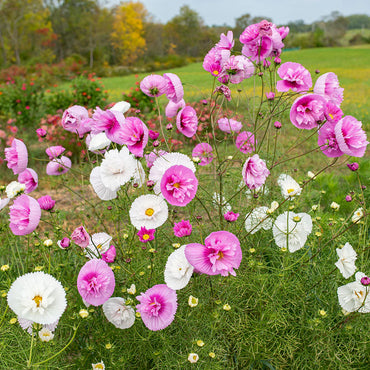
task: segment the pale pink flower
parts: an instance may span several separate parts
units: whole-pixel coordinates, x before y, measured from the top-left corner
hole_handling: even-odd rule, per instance
[[[158,150],[154,149],[153,151],[148,154],[145,154],[144,156],[146,160],[147,167],[150,168],[154,165],[153,164],[157,158],[165,154],[167,154],[167,152],[163,150]]]
[[[174,229],[174,235],[177,237],[183,237],[191,235],[192,231],[192,226],[189,221],[190,220],[182,220],[179,222],[174,224],[173,231]]]
[[[207,54],[204,59],[203,63],[203,67],[206,71],[210,72],[213,76],[218,77],[222,70],[224,64],[230,56],[230,50],[220,49],[213,47]]]
[[[286,62],[281,65],[277,71],[278,75],[282,80],[277,82],[276,89],[280,92],[286,92],[290,90],[297,92],[308,91],[312,86],[312,79],[310,74],[308,70],[298,63],[290,62]]]
[[[343,100],[343,93],[344,89],[340,87],[339,83],[338,78],[334,72],[328,72],[319,77],[316,82],[314,88],[314,93],[322,95],[326,97],[327,99],[332,101],[335,105],[340,106]]]
[[[27,167],[28,161],[28,154],[27,149],[24,143],[21,140],[15,139],[12,142],[11,147],[4,149],[5,155],[5,161],[7,161],[7,168],[12,169],[14,174],[19,174],[24,171]]]
[[[167,105],[165,109],[165,113],[166,117],[171,118],[177,116],[178,112],[186,106],[184,99],[182,99],[177,103],[176,103],[170,100]]]
[[[216,48],[221,49],[231,50],[233,48],[234,44],[233,33],[232,31],[228,31],[226,35],[223,33],[221,33],[220,37],[220,41],[216,44]]]
[[[216,87],[213,93],[216,94],[216,93],[224,95],[225,98],[229,101],[231,101],[231,93],[230,88],[224,85],[221,85]]]
[[[322,152],[328,157],[338,157],[344,154],[339,147],[335,133],[335,126],[329,123],[325,123],[318,131],[318,144]]]
[[[257,143],[257,139],[256,141],[255,137],[252,132],[243,131],[241,132],[240,132],[236,139],[235,143],[239,150],[243,153],[250,153],[254,151],[255,150],[255,146]]]
[[[167,91],[167,80],[163,77],[159,75],[152,75],[154,74],[146,76],[140,83],[140,88],[145,95],[152,97],[157,97],[162,95],[166,93]]]
[[[261,187],[265,182],[267,177],[269,176],[270,172],[267,168],[264,160],[260,159],[258,153],[247,159],[243,167],[242,172],[243,178],[245,183],[249,189],[253,189]]]
[[[244,80],[252,76],[254,72],[254,65],[249,59],[242,55],[237,56],[233,55],[223,64],[223,68],[217,79],[223,83],[229,83],[236,84],[240,83]]]
[[[169,100],[175,102],[173,103],[178,103],[182,100],[183,100],[184,93],[183,86],[180,79],[176,74],[172,73],[165,73],[163,76],[165,79],[167,83],[166,96]]]
[[[192,138],[190,137],[194,136],[197,131],[198,125],[198,120],[196,112],[191,106],[187,106],[182,109],[181,109],[177,115],[176,122],[177,127],[180,132],[187,137]]]
[[[79,245],[81,248],[85,248],[89,245],[90,241],[90,237],[86,230],[83,226],[79,226],[72,232],[71,237],[75,244]]]
[[[65,130],[75,133],[79,133],[80,128],[82,120],[89,118],[88,111],[83,106],[75,105],[65,110],[62,117],[62,125]]]
[[[266,36],[261,36],[263,37],[259,38],[252,42],[243,45],[242,52],[243,55],[249,58],[253,61],[260,62],[264,61],[265,59],[266,58],[270,56],[273,50],[273,43],[270,37]]]
[[[45,151],[49,158],[51,160],[60,156],[65,150],[66,149],[62,146],[58,145],[59,146],[54,146],[48,147]]]
[[[289,27],[282,26],[277,29],[281,37],[281,39],[287,38],[286,37],[289,33]]]
[[[127,145],[129,151],[137,157],[142,157],[143,155],[144,149],[148,142],[148,129],[146,125],[138,118],[134,117],[127,117],[125,122],[122,126],[120,134],[120,139],[123,144]]]
[[[19,174],[18,177],[18,182],[25,184],[26,187],[24,191],[26,194],[30,193],[38,187],[38,176],[36,172],[32,169],[30,168],[26,168],[26,170]]]
[[[342,110],[336,105],[331,101],[328,101],[326,105],[325,112],[325,116],[328,122],[332,124],[335,124],[342,118],[343,114]]]
[[[240,131],[242,127],[242,123],[233,119],[224,117],[225,118],[221,118],[217,121],[219,129],[222,131],[227,133],[238,132]]]
[[[62,157],[54,159],[47,164],[46,171],[47,175],[56,176],[64,174],[69,171],[70,167],[71,168],[72,164],[71,160],[67,157],[66,156],[62,156]]]
[[[201,161],[197,165],[204,166],[212,162],[213,158],[213,150],[210,144],[203,142],[205,143],[200,143],[195,146],[192,152],[192,156],[195,157],[199,157]]]
[[[123,144],[122,139],[120,135],[122,127],[125,122],[125,118],[122,112],[118,111],[110,110],[103,111],[97,106],[92,117],[93,119],[91,124],[93,133],[96,134],[104,131],[108,139],[112,141],[121,145]]]

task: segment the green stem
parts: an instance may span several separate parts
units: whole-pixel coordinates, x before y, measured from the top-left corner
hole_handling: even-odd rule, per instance
[[[31,342],[30,349],[29,358],[27,362],[27,368],[30,368],[31,366],[32,359],[32,355],[34,339],[34,333],[32,329],[31,338]]]

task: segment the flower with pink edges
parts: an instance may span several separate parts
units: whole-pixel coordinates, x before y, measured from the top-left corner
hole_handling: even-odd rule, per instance
[[[281,65],[277,71],[278,75],[282,80],[278,81],[276,87],[277,91],[282,92],[286,92],[290,90],[295,92],[299,92],[308,91],[312,86],[312,79],[310,74],[308,70],[298,63],[290,62],[286,62]]]
[[[26,168],[26,170],[19,174],[18,177],[18,182],[25,184],[26,187],[24,191],[26,194],[30,193],[38,187],[38,176],[36,172],[32,169],[30,168]]]
[[[219,129],[224,132],[229,133],[236,132],[238,133],[241,129],[242,127],[242,123],[233,119],[225,117],[223,118],[221,118],[217,121]]]
[[[46,149],[45,151],[47,155],[48,155],[50,160],[51,160],[58,157],[63,153],[64,153],[65,149],[63,146],[57,145],[59,146],[52,146]]]
[[[104,260],[100,259],[91,259],[90,261],[86,262],[79,272],[77,280],[77,287],[80,294],[84,301],[94,306],[102,305],[105,302],[112,296],[115,288],[115,278],[112,270]]]
[[[362,128],[362,122],[358,121],[355,117],[351,116],[346,116],[336,124],[334,129],[337,142],[340,150],[344,153],[350,156],[359,157],[363,157],[365,153],[367,145],[369,144],[365,131]]]
[[[236,275],[234,269],[239,268],[242,257],[242,252],[238,238],[233,234],[227,231],[218,231],[210,234],[204,241],[204,245],[197,243],[191,243],[186,246],[185,251],[185,255],[190,264],[199,272],[210,275],[216,275],[227,276],[230,274],[234,276]]]
[[[147,76],[142,80],[140,84],[140,88],[145,95],[152,97],[157,97],[162,95],[166,93],[167,91],[167,80],[163,77],[159,75],[154,75],[152,74]]]
[[[64,237],[64,238],[58,241],[57,244],[61,249],[65,249],[69,247],[70,245],[70,239],[68,237]]]
[[[165,171],[161,180],[160,188],[163,196],[167,201],[169,203],[173,205],[182,207],[187,205],[195,196],[197,191],[198,185],[198,181],[194,174],[192,170],[185,166],[181,165],[174,165],[169,168]]]
[[[73,240],[75,244],[76,244],[82,248],[86,248],[89,245],[90,241],[90,237],[85,228],[81,225],[74,230],[71,235],[71,240]]]
[[[24,143],[21,140],[15,139],[12,142],[11,147],[4,149],[5,155],[5,161],[7,161],[7,167],[12,170],[15,175],[19,174],[25,170],[26,170],[28,162],[28,154],[27,149]]]
[[[108,263],[113,263],[116,257],[116,249],[114,245],[111,245],[107,251],[106,252],[101,254],[102,260]]]
[[[14,200],[13,205],[9,207],[10,224],[9,226],[14,235],[25,235],[29,234],[35,230],[39,223],[41,216],[41,209],[38,202],[33,198],[27,195],[23,194]]]
[[[161,150],[154,149],[153,151],[148,154],[146,154],[144,155],[148,169],[152,167],[154,162],[157,158],[166,154],[167,154],[167,152],[163,150],[159,149]]]
[[[243,178],[245,183],[249,189],[255,189],[261,187],[265,182],[267,177],[269,176],[270,172],[267,168],[264,160],[260,159],[258,154],[256,154],[248,158],[244,164],[242,171]]]
[[[241,83],[245,79],[250,78],[254,72],[254,65],[249,59],[242,55],[237,55],[239,56],[232,55],[224,64],[221,72],[218,77],[218,80],[223,83],[228,83],[237,84]]]
[[[149,289],[135,298],[141,303],[136,306],[137,312],[139,312],[145,326],[152,331],[156,331],[164,329],[173,322],[177,308],[177,296],[176,291],[170,288],[165,284],[158,284]]]
[[[93,119],[92,124],[92,133],[96,134],[104,131],[108,139],[118,144],[122,145],[123,143],[120,135],[122,127],[125,122],[125,118],[122,112],[118,111],[110,110],[103,111],[97,106],[92,117]]]
[[[220,49],[231,50],[234,46],[233,32],[232,31],[228,31],[226,35],[223,33],[221,33],[220,37],[220,41],[216,44],[216,48]]]
[[[231,91],[228,86],[223,85],[221,85],[216,87],[213,93],[216,94],[216,93],[224,96],[228,101],[231,101]]]
[[[204,59],[203,64],[203,68],[208,72],[210,72],[213,76],[218,77],[221,72],[223,68],[223,66],[230,56],[230,50],[220,49],[216,47],[214,47],[207,53]]]
[[[141,227],[137,234],[139,237],[140,242],[145,243],[155,239],[154,235],[156,230],[154,229],[146,229],[145,227]]]
[[[281,37],[281,39],[287,38],[286,37],[289,33],[290,29],[288,28],[290,27],[282,26],[277,29]]]
[[[205,143],[200,143],[195,146],[192,152],[192,157],[196,157],[200,158],[200,163],[199,161],[198,165],[203,166],[207,165],[212,162],[213,158],[213,150],[210,144],[203,142]]]
[[[138,157],[143,157],[144,149],[148,142],[148,128],[139,118],[135,117],[128,117],[123,125],[120,134],[121,142],[126,145],[131,153]]]
[[[41,197],[37,200],[39,204],[41,209],[44,210],[48,211],[53,209],[55,205],[56,202],[48,195],[46,195]]]
[[[320,95],[316,94],[306,94],[296,99],[293,104],[290,111],[290,119],[293,125],[300,129],[311,129],[317,127],[321,123],[325,121],[325,117],[326,101],[324,97]]]
[[[251,59],[252,61],[261,62],[265,60],[265,58],[269,57],[273,50],[273,43],[270,37],[266,36],[261,37],[256,39],[251,42],[244,44],[242,50],[242,54],[247,57]],[[240,37],[240,41],[242,42],[242,34]]]
[[[172,73],[165,73],[163,76],[165,79],[167,83],[166,96],[169,100],[175,102],[173,103],[178,103],[182,100],[184,95],[184,91],[183,86],[180,79],[176,74]]]
[[[177,115],[176,122],[177,127],[180,132],[187,137],[192,138],[190,137],[194,136],[197,131],[198,125],[198,120],[196,112],[191,106],[187,106],[182,109],[181,109]]]
[[[326,97],[327,99],[332,101],[335,105],[340,106],[343,100],[343,93],[344,89],[340,87],[339,83],[338,78],[335,73],[329,72],[320,76],[317,80],[314,87],[314,93],[322,95]]]
[[[235,143],[238,149],[243,153],[250,153],[254,151],[255,149],[255,145],[257,145],[257,141],[254,136],[252,132],[251,132],[244,131],[240,132],[236,139]]]
[[[184,99],[182,99],[177,103],[172,102],[174,101],[169,101],[165,109],[165,114],[167,118],[171,118],[177,116],[178,112],[186,106]]]
[[[325,110],[325,116],[328,122],[332,124],[335,124],[342,118],[343,114],[342,110],[336,105],[331,101],[327,101],[326,107]]]
[[[65,130],[75,133],[79,133],[81,122],[84,118],[85,119],[89,118],[88,112],[86,108],[82,106],[76,105],[73,106],[65,110],[62,117],[62,125]]]
[[[228,212],[224,214],[224,219],[229,222],[233,222],[237,220],[239,216],[239,213],[235,213],[231,211],[228,211]]]
[[[335,157],[339,157],[344,154],[339,147],[335,133],[335,126],[329,123],[325,123],[318,131],[318,144],[321,150],[326,156],[331,158]]]
[[[179,222],[174,224],[173,230],[176,237],[183,237],[191,235],[192,231],[192,226],[189,221],[190,220],[182,220]]]
[[[70,167],[71,168],[72,164],[71,160],[67,157],[65,156],[61,156],[63,157],[53,159],[48,163],[46,167],[46,171],[47,175],[54,176],[56,176],[64,174],[69,171]]]

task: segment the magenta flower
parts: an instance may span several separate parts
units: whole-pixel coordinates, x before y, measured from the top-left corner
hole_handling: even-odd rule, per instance
[[[149,130],[148,134],[150,139],[152,140],[156,140],[159,136],[159,132],[151,130]]]
[[[215,94],[217,93],[223,95],[229,101],[231,101],[231,91],[228,86],[223,85],[221,85],[216,87],[213,93]]]
[[[195,146],[192,152],[192,156],[195,157],[199,157],[201,161],[197,165],[204,166],[212,162],[213,158],[212,148],[210,144],[203,142],[205,143],[200,143]]]
[[[125,118],[122,112],[113,110],[109,110],[103,111],[97,106],[92,117],[93,119],[91,124],[93,133],[99,133],[104,131],[109,140],[118,144],[122,145],[123,143],[120,135],[122,127],[125,122]]]
[[[335,126],[334,130],[338,145],[341,151],[349,156],[362,157],[365,155],[366,148],[369,143],[365,132],[362,128],[362,123],[352,116],[346,116],[338,122]]]
[[[64,238],[57,242],[58,246],[62,249],[65,249],[69,247],[70,245],[70,239],[68,237],[64,237]]]
[[[297,98],[294,102],[291,108],[290,113],[290,119],[294,126],[301,129],[311,129],[318,126],[318,124],[325,121],[325,115],[326,101],[324,97],[320,95],[316,94],[308,94]]]
[[[174,165],[169,168],[165,171],[161,180],[160,188],[163,196],[170,204],[181,207],[185,206],[195,197],[197,190],[198,185],[198,181],[194,174],[192,170],[182,165]]]
[[[102,305],[105,302],[112,296],[115,288],[115,278],[112,270],[104,260],[100,259],[92,259],[86,263],[80,270],[77,280],[77,287],[80,295],[86,302],[94,306]]]
[[[270,56],[273,50],[273,43],[270,37],[266,36],[262,36],[262,37],[250,43],[246,44],[243,45],[242,52],[243,55],[249,58],[253,61],[260,62],[264,61],[265,59],[266,58]]]
[[[182,109],[181,109],[177,115],[176,122],[177,127],[180,132],[187,137],[191,138],[197,131],[198,124],[198,120],[196,112],[191,106],[187,106]]]
[[[170,73],[165,73],[163,76],[165,79],[167,83],[166,96],[170,101],[172,101],[177,104],[178,103],[183,99],[184,93],[183,86],[180,79],[176,74]]]
[[[235,56],[233,55],[224,63],[222,71],[217,79],[223,83],[229,83],[236,84],[240,83],[244,80],[252,76],[254,72],[254,66],[252,62],[247,58],[242,55]]]
[[[338,157],[344,154],[339,147],[335,133],[335,126],[329,123],[325,123],[318,131],[318,144],[322,152],[328,157]]]
[[[154,74],[146,76],[140,83],[140,88],[145,95],[152,97],[157,97],[162,95],[166,93],[167,91],[167,80],[163,77],[159,75],[152,75]]]
[[[33,198],[27,195],[23,194],[14,200],[13,205],[9,207],[10,211],[9,213],[10,219],[10,228],[14,235],[25,235],[29,234],[35,230],[39,223],[41,216],[41,210],[38,202]]]
[[[69,171],[70,167],[71,168],[72,164],[71,160],[67,157],[65,156],[60,157],[62,158],[56,158],[51,161],[47,164],[46,171],[47,175],[56,176],[64,174]]]
[[[236,141],[236,145],[241,152],[247,154],[245,153],[250,153],[254,151],[255,149],[255,145],[257,145],[257,141],[254,136],[252,132],[243,131],[237,136]]]
[[[125,121],[124,125],[123,125],[120,133],[121,143],[127,145],[129,151],[137,157],[143,157],[144,149],[148,142],[148,129],[146,125],[138,118],[134,117],[128,117]]]
[[[287,38],[286,37],[289,33],[290,30],[289,27],[282,26],[277,29],[281,37],[281,39]]]
[[[222,131],[227,133],[238,132],[240,131],[242,127],[242,123],[233,119],[231,119],[224,117],[225,118],[221,118],[217,121],[219,129]]]
[[[216,44],[216,48],[221,49],[230,50],[233,48],[234,44],[233,33],[232,31],[228,31],[226,36],[224,33],[221,33],[220,37],[220,41]]]
[[[154,229],[146,229],[145,227],[141,227],[137,234],[139,237],[140,242],[145,243],[155,239],[154,235],[156,230]]]
[[[336,105],[331,101],[327,101],[326,107],[325,110],[325,116],[328,122],[332,124],[335,124],[342,118],[343,114],[342,110]]]
[[[188,220],[182,220],[179,222],[174,224],[173,231],[174,229],[174,235],[177,237],[183,237],[191,235],[192,231],[192,226]]]
[[[37,130],[36,128],[36,133],[39,138],[42,138],[46,136],[47,134],[46,130],[42,128],[38,128]]]
[[[26,168],[26,170],[19,174],[18,177],[18,182],[25,184],[26,187],[24,192],[27,194],[30,193],[38,187],[38,176],[36,172],[32,169],[30,168]]]
[[[174,103],[173,101],[169,101],[165,109],[165,113],[166,117],[171,118],[177,116],[178,112],[186,106],[185,102],[182,98],[178,103]]]
[[[71,107],[64,111],[62,118],[62,125],[65,130],[75,133],[79,133],[80,127],[82,120],[89,118],[88,111],[83,106],[75,105]]]
[[[266,98],[269,100],[274,100],[275,96],[275,93],[273,92],[270,92],[266,93]]]
[[[47,155],[48,155],[50,160],[51,160],[60,156],[65,150],[65,148],[59,145],[57,146],[52,146],[46,149],[45,151]]]
[[[326,97],[327,99],[332,101],[335,105],[340,106],[343,100],[343,93],[344,89],[340,87],[339,83],[338,78],[334,72],[328,72],[319,77],[316,82],[314,88],[314,93],[322,95]]]
[[[218,231],[210,234],[205,240],[204,245],[197,243],[191,243],[186,246],[185,251],[185,255],[190,264],[199,272],[210,275],[217,275],[228,276],[229,273],[234,276],[236,275],[234,268],[239,268],[242,257],[242,252],[238,238],[233,234],[227,231]]]
[[[308,91],[312,86],[312,79],[310,74],[308,70],[298,63],[290,62],[286,62],[281,65],[277,71],[278,75],[282,80],[277,82],[276,89],[280,92],[286,92],[290,90],[297,92]]]
[[[11,147],[4,149],[5,155],[5,161],[7,161],[7,168],[12,169],[14,174],[19,174],[25,170],[26,170],[28,162],[28,154],[27,149],[24,143],[18,139],[14,139],[12,142]]]
[[[38,200],[37,200],[39,204],[41,209],[47,211],[52,210],[55,205],[56,202],[48,195],[40,197]]]
[[[153,331],[162,330],[171,324],[174,319],[177,308],[177,296],[176,291],[171,289],[165,284],[158,284],[149,289],[135,298],[141,303],[136,306],[137,312],[139,312],[144,323],[147,328]]]
[[[204,59],[203,63],[203,67],[206,71],[211,73],[213,76],[218,77],[221,72],[223,68],[224,63],[227,61],[230,56],[230,50],[220,49],[214,47],[207,53]]]
[[[264,160],[260,159],[258,153],[247,159],[243,167],[242,172],[243,178],[245,183],[249,189],[253,189],[261,187],[265,182],[267,177],[269,176],[270,172],[267,168]]]
[[[106,262],[109,263],[113,263],[116,257],[116,249],[114,245],[111,245],[107,251],[106,252],[101,254],[102,259]]]
[[[71,237],[71,238],[74,242],[76,244],[82,248],[85,248],[89,245],[90,241],[90,237],[86,230],[83,226],[79,226],[72,232]]]
[[[224,219],[229,222],[233,222],[237,220],[239,216],[239,213],[235,213],[231,211],[228,211],[228,212],[224,214]]]
[[[359,167],[359,164],[356,162],[351,163],[347,164],[347,167],[352,171],[357,171]]]

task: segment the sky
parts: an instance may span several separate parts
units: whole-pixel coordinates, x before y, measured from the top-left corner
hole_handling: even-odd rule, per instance
[[[140,0],[146,7],[149,12],[153,15],[155,20],[165,23],[179,13],[181,6],[187,5],[198,13],[204,20],[206,25],[221,25],[226,24],[232,27],[235,25],[235,19],[244,14],[248,13],[254,16],[265,16],[271,18],[274,23],[282,25],[290,21],[303,20],[308,24],[319,20],[324,16],[328,15],[333,11],[339,11],[342,15],[361,14],[365,14],[370,15],[370,0]],[[112,5],[118,5],[120,0],[111,0],[108,2]]]

